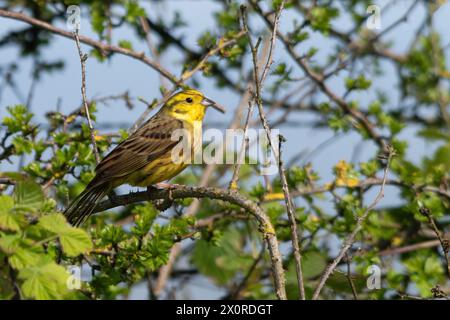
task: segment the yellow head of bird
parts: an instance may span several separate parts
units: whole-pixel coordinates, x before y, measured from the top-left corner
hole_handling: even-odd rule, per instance
[[[207,107],[212,107],[221,112],[225,112],[224,108],[216,103],[212,100],[206,97],[199,91],[190,89],[182,91],[175,94],[169,98],[163,107],[161,111],[166,113],[169,115],[181,120],[192,122],[195,121],[202,121]]]

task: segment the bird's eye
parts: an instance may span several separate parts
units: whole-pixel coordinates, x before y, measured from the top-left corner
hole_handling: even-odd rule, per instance
[[[193,99],[189,97],[187,99],[186,97],[186,102],[191,103],[193,102]]]

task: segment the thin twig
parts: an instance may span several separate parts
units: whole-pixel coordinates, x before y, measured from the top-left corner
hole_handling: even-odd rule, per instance
[[[354,299],[354,300],[358,300],[358,297],[356,288],[352,278],[351,271],[351,260],[350,256],[347,251],[346,255],[347,271],[347,278],[349,282],[352,292]]]
[[[419,210],[421,214],[427,217],[428,221],[439,240],[440,243],[443,250],[444,255],[447,266],[447,274],[450,279],[450,259],[449,255],[450,241],[444,237],[440,230],[439,229],[429,209],[425,207],[421,207]]]
[[[295,212],[286,177],[286,175],[282,158],[282,143],[284,138],[280,136],[279,141],[279,147],[278,164],[282,185],[282,187],[286,204],[291,228],[292,242],[294,250],[294,257],[296,264],[296,270],[299,292],[300,290],[300,297],[303,301],[306,299],[304,287],[303,276],[301,264],[301,252],[299,236],[297,228],[297,223],[294,212]]]
[[[355,241],[356,236],[362,228],[363,224],[369,215],[371,211],[379,202],[384,196],[384,190],[392,157],[393,157],[394,153],[393,147],[387,146],[388,152],[386,165],[384,171],[382,182],[379,192],[372,203],[368,206],[362,215],[357,218],[356,226],[350,235],[346,239],[343,246],[340,251],[338,255],[326,269],[321,277],[318,285],[315,291],[314,291],[312,299],[315,300],[318,298],[326,282],[347,252],[351,247]]]
[[[284,8],[285,2],[285,0],[283,0],[280,4],[278,10],[276,10],[274,19],[273,23],[273,27],[268,56],[267,60],[262,72],[260,80],[260,83],[264,83],[265,80],[267,76],[271,66],[273,63],[273,56],[276,42],[278,29],[279,21],[282,12]]]
[[[225,48],[230,46],[236,44],[238,39],[245,35],[245,31],[243,30],[238,33],[231,39],[224,41],[224,39],[220,40],[218,45],[206,53],[204,56],[194,68],[190,70],[186,70],[182,75],[180,78],[180,82],[184,82],[190,78],[198,71],[202,69],[205,65],[209,58],[215,55],[219,52]]]
[[[249,125],[249,120],[251,119],[253,112],[253,107],[254,107],[253,103],[249,101],[248,104],[248,111],[244,127],[243,138],[242,144],[240,150],[238,157],[238,161],[234,168],[232,178],[229,184],[229,189],[238,189],[238,182],[240,169],[243,162],[245,158],[245,154],[249,144],[249,139],[248,141],[247,133]]]
[[[305,300],[305,295],[301,265],[301,255],[300,251],[297,227],[292,199],[291,199],[283,164],[281,157],[281,151],[279,146],[274,146],[272,139],[272,133],[263,109],[261,92],[263,84],[261,80],[265,81],[265,76],[260,78],[258,64],[257,52],[260,41],[259,41],[254,45],[248,26],[246,11],[246,7],[241,5],[241,10],[243,29],[246,31],[252,56],[253,64],[253,70],[255,86],[255,92],[254,99],[258,109],[262,125],[266,133],[269,144],[277,161],[282,187],[284,193],[287,211],[291,225],[292,242],[294,250],[294,255],[296,266],[299,293],[300,299]],[[273,28],[270,52],[264,68],[263,74],[266,75],[268,69],[272,63],[274,46],[277,33],[277,28],[275,25]],[[279,21],[279,18],[284,7],[285,1],[282,1],[278,8],[274,24],[278,25]]]
[[[372,36],[371,41],[375,42],[383,36],[391,31],[401,24],[407,22],[409,16],[414,9],[421,1],[417,0],[415,0],[403,15],[393,23],[389,26],[387,27],[381,32],[377,34],[373,37]]]
[[[94,40],[95,39],[80,35],[79,40],[80,42],[95,48],[105,55],[112,52],[128,56],[141,61],[149,66],[176,85],[179,81],[175,76],[155,61],[146,56],[144,52],[138,52],[128,49]],[[73,39],[73,33],[56,27],[46,22],[34,18],[18,12],[11,12],[6,10],[0,9],[0,16],[21,21],[67,38]]]
[[[319,186],[300,188],[291,192],[291,197],[297,197],[306,196],[335,191],[333,190],[342,188],[357,189],[368,189],[374,186],[378,186],[383,184],[383,179],[373,177],[361,181],[357,184],[353,186],[330,184],[326,184]],[[446,199],[450,199],[450,191],[440,187],[425,185],[412,185],[396,179],[388,179],[385,183],[386,185],[395,186],[405,189],[411,190],[415,192],[429,192],[434,193]],[[263,201],[265,202],[278,201],[283,199],[284,195],[280,193],[275,193],[271,194],[267,194]]]
[[[358,123],[359,123],[366,132],[377,145],[384,151],[387,145],[385,140],[375,128],[375,126],[364,113],[357,109],[353,108],[341,97],[331,90],[330,86],[325,83],[324,75],[315,71],[307,62],[304,56],[298,55],[290,38],[279,31],[276,32],[278,37],[284,45],[287,51],[292,58],[304,72],[317,86],[326,96],[340,107],[342,111],[350,116]],[[269,27],[273,29],[275,27],[273,22],[264,14],[259,4],[252,0],[250,2],[255,9],[261,16]]]
[[[94,152],[95,158],[97,165],[100,161],[100,158],[96,144],[94,127],[93,127],[90,115],[89,108],[86,95],[86,69],[85,64],[88,57],[87,54],[83,54],[80,43],[78,32],[78,29],[73,34],[75,39],[79,55],[81,65],[82,77],[82,82],[81,89],[84,108],[88,125],[90,132],[90,136],[92,145]]]
[[[153,43],[151,35],[151,30],[147,19],[141,16],[140,18],[139,16],[139,21],[143,30],[145,34],[147,45],[156,63],[160,64],[160,56],[158,52],[158,51]],[[168,87],[167,83],[165,82],[165,78],[160,73],[160,85],[165,91]]]
[[[422,249],[426,249],[438,246],[440,245],[440,241],[438,240],[431,240],[427,241],[414,244],[401,247],[392,248],[381,251],[377,254],[380,256],[386,256],[400,254],[414,251]]]
[[[230,295],[230,298],[233,300],[238,299],[240,294],[241,294],[242,290],[244,290],[247,285],[248,281],[259,263],[262,259],[264,255],[265,250],[264,245],[263,245],[260,251],[260,252],[256,258],[253,262],[246,274],[242,280],[236,288]]]

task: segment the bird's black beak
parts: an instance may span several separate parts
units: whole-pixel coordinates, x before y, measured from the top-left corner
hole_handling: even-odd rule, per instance
[[[208,107],[212,107],[218,111],[222,113],[225,113],[225,108],[222,106],[218,104],[212,100],[206,97],[204,97],[201,103],[205,106]]]

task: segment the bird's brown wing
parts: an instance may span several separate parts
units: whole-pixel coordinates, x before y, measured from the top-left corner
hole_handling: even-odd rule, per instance
[[[174,130],[183,128],[183,122],[179,120],[160,114],[157,114],[150,119],[139,129],[115,148],[99,163],[96,169],[96,183],[103,183],[118,178],[126,176],[142,168],[154,160],[172,149],[179,141],[171,141],[171,136]]]

